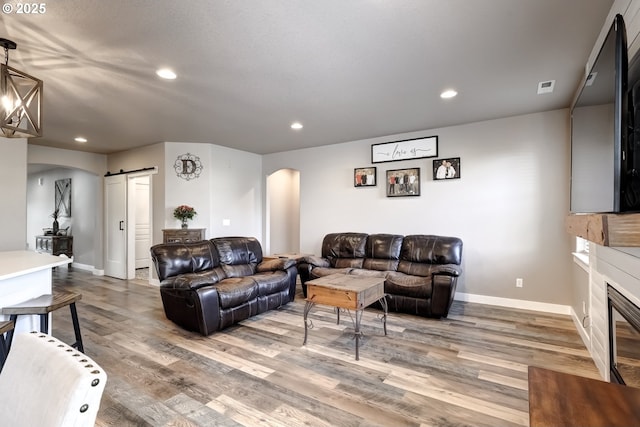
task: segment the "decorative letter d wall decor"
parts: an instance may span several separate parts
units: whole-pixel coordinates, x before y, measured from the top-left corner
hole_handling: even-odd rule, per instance
[[[189,153],[178,156],[174,164],[174,169],[176,172],[178,177],[182,178],[188,181],[194,179],[198,178],[203,168],[199,157]]]

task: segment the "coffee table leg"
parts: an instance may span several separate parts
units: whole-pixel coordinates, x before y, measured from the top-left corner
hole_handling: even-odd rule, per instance
[[[386,297],[384,297],[379,300],[380,303],[383,308],[383,313],[382,319],[385,337],[387,335],[386,320],[387,320],[388,308],[388,304],[386,300]]]
[[[355,317],[355,334],[354,332],[355,338],[355,360],[358,361],[359,359],[359,344],[361,335],[360,326],[362,315],[364,310],[360,309],[361,310],[356,310]]]
[[[307,339],[307,333],[308,329],[313,327],[312,321],[308,320],[308,314],[313,306],[315,305],[315,303],[310,301],[305,302],[304,313],[304,321],[305,329],[303,345],[306,345]]]

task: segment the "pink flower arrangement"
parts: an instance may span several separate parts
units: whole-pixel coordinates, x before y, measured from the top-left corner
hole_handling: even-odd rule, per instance
[[[197,213],[193,207],[186,205],[180,205],[174,209],[173,216],[177,219],[181,219],[179,220],[184,221],[187,219],[193,219],[193,218]]]

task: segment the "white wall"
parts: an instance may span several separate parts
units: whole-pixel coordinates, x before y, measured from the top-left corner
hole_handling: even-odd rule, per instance
[[[2,182],[2,209],[0,209],[0,220],[2,235],[0,242],[0,251],[13,250],[24,250],[26,246],[26,185],[27,139],[21,138],[0,138],[0,182]]]
[[[43,233],[42,229],[52,227],[53,220],[50,216],[54,209],[55,181],[59,179],[71,178],[71,218],[61,217],[58,220],[61,228],[69,227],[69,233],[74,236],[73,243],[74,263],[83,265],[90,269],[102,264],[102,259],[97,259],[94,245],[96,238],[96,231],[101,229],[101,224],[97,223],[98,214],[97,209],[101,204],[98,199],[99,177],[94,174],[75,169],[61,168],[57,168],[29,174],[27,181],[27,243],[29,249],[35,250],[35,236]],[[42,185],[38,182],[42,179]]]
[[[161,229],[165,227],[163,214],[165,205],[165,168],[163,167],[165,162],[165,143],[159,143],[108,155],[107,170],[113,173],[117,173],[121,170],[126,171],[157,167],[158,169],[157,173],[151,175],[151,193],[153,218],[152,227],[152,244],[162,243],[162,233]]]
[[[245,152],[211,144],[183,143],[167,142],[165,159],[166,181],[164,215],[166,228],[179,228],[180,224],[179,220],[173,218],[173,209],[183,203],[195,208],[198,214],[189,224],[189,228],[206,228],[207,238],[232,235],[261,236],[261,200],[260,193],[261,173],[260,156]],[[202,165],[201,175],[197,179],[186,180],[178,176],[174,169],[174,165],[178,157],[188,153],[199,157]],[[231,224],[227,226],[223,225],[223,219],[228,219]]]
[[[94,202],[93,206],[88,206],[89,201],[83,202],[87,212],[93,212],[93,218],[83,217],[79,230],[81,234],[78,238],[80,245],[78,258],[74,261],[89,266],[93,266],[96,271],[101,271],[103,267],[103,176],[107,169],[107,155],[33,145],[28,145],[28,156],[27,161],[23,166],[26,174],[27,164],[50,165],[58,166],[88,173],[77,176],[83,178],[79,180],[76,190],[72,180],[72,190],[86,192],[90,201]],[[33,246],[32,235],[35,226],[30,226],[27,241]],[[76,237],[74,237],[74,257],[76,254]],[[94,224],[95,228],[91,229],[91,224]],[[76,193],[81,199],[81,193]],[[88,178],[93,175],[96,178]],[[33,189],[32,184],[29,189]]]
[[[571,303],[571,239],[564,229],[564,218],[568,211],[569,189],[569,145],[568,110],[553,111],[334,145],[267,155],[263,158],[263,167],[266,174],[282,168],[294,168],[300,171],[301,252],[319,253],[323,236],[330,232],[356,231],[369,233],[434,234],[460,237],[464,241],[463,262],[464,274],[457,290],[465,293],[567,305]],[[355,188],[353,184],[353,168],[370,166],[371,144],[430,135],[439,135],[439,158],[461,157],[461,179],[442,181],[432,181],[432,159],[424,159],[376,164],[378,186]],[[387,198],[385,194],[385,170],[419,167],[421,174],[421,197]],[[524,278],[524,288],[515,288],[517,277]]]

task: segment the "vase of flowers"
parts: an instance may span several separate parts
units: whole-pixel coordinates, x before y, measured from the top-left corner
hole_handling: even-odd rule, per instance
[[[193,218],[197,213],[193,207],[186,205],[180,205],[174,209],[173,216],[181,221],[181,228],[185,229],[189,227],[188,226],[187,220],[193,219]]]

